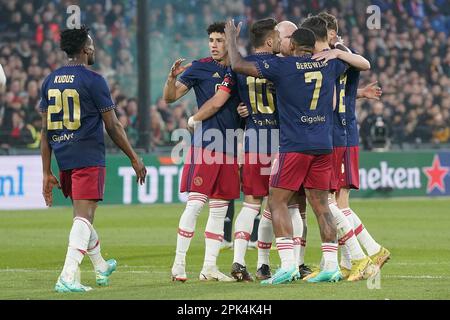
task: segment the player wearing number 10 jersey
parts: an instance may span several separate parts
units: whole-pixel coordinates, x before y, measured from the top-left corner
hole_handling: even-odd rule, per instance
[[[86,252],[93,263],[96,274],[96,284],[105,286],[109,284],[109,277],[116,268],[117,262],[113,259],[105,261],[101,255],[98,236],[93,226],[94,216],[98,201],[103,199],[105,172],[105,149],[103,137],[103,121],[110,137],[127,155],[130,159],[138,180],[142,185],[145,181],[146,170],[142,162],[130,145],[123,128],[115,114],[114,107],[105,78],[85,67],[95,62],[95,51],[92,38],[88,34],[89,29],[83,26],[79,29],[64,30],[61,34],[61,49],[67,53],[70,63],[54,71],[43,81],[40,106],[43,125],[41,147],[43,167],[43,194],[47,206],[52,206],[52,190],[55,185],[61,188],[65,196],[72,199],[74,211],[74,216],[65,263],[55,287],[56,292],[84,292],[92,289],[80,284],[79,267]],[[51,152],[54,151],[60,173],[60,184],[51,171]]]

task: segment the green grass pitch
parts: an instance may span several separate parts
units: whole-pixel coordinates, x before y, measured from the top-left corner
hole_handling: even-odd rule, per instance
[[[392,258],[382,269],[379,289],[368,289],[366,281],[316,284],[310,284],[300,281],[285,285],[264,287],[257,283],[235,283],[201,282],[197,280],[202,264],[204,252],[204,242],[203,233],[207,216],[206,208],[201,214],[187,259],[187,269],[189,280],[185,283],[175,283],[170,280],[170,271],[174,256],[178,219],[183,209],[183,205],[115,206],[100,206],[97,212],[95,226],[100,236],[104,258],[117,258],[119,268],[111,278],[111,287],[103,288],[95,287],[94,273],[88,257],[82,263],[82,282],[95,288],[92,292],[81,294],[59,294],[52,291],[64,261],[71,222],[71,208],[53,208],[48,210],[0,212],[0,299],[233,299],[406,299],[450,299],[450,199],[355,200],[351,206],[359,215],[374,238],[392,252]],[[318,228],[314,217],[309,211],[308,222],[309,226],[306,258],[307,264],[318,264],[321,255]],[[228,273],[232,262],[232,250],[223,250],[218,261],[221,270]],[[257,250],[248,250],[246,261],[253,275],[256,267]],[[274,270],[280,262],[276,250],[271,252],[271,263]],[[236,207],[236,215],[240,207],[239,203]]]

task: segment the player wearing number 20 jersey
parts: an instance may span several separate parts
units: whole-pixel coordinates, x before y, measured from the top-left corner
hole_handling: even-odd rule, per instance
[[[105,149],[103,137],[103,122],[112,140],[130,159],[138,180],[142,185],[145,181],[146,170],[142,162],[132,148],[121,125],[114,112],[114,104],[111,98],[107,84],[103,77],[85,67],[95,63],[95,49],[93,40],[86,25],[76,29],[67,29],[60,33],[60,47],[67,54],[69,64],[54,71],[43,81],[40,106],[42,114],[41,152],[43,175],[43,195],[47,205],[51,206],[53,201],[52,194],[53,187],[60,185],[64,195],[72,199],[74,219],[69,238],[69,243],[64,266],[55,286],[55,291],[63,293],[68,292],[85,292],[93,289],[80,284],[79,267],[86,253],[94,265],[97,285],[105,286],[109,284],[109,277],[116,268],[117,262],[113,259],[105,261],[101,255],[98,234],[93,226],[94,216],[98,201],[103,199],[105,171]],[[54,151],[60,171],[60,184],[51,169],[51,155]]]
[[[105,166],[105,149],[103,131],[103,122],[101,114],[115,108],[105,79],[100,75],[88,69],[82,65],[71,65],[61,67],[50,74],[43,83],[42,88],[41,112],[47,113],[49,143],[55,154],[60,170],[66,170],[86,167]]]
[[[40,105],[41,112],[47,113],[48,141],[55,155],[60,171],[60,179],[62,191],[66,197],[70,197],[74,200],[89,199],[102,200],[104,191],[105,171],[105,151],[103,131],[103,122],[101,113],[109,111],[115,108],[105,79],[100,75],[88,69],[83,65],[68,65],[60,68],[51,73],[45,80],[42,86],[42,97]],[[93,180],[83,182],[82,176]]]

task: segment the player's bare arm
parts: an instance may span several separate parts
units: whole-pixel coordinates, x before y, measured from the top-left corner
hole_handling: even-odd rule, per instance
[[[355,54],[338,49],[331,49],[333,50],[323,51],[318,53],[313,56],[314,60],[326,62],[332,59],[340,59],[352,66],[362,71],[366,71],[370,69],[370,62],[366,59],[360,55]]]
[[[378,81],[374,81],[376,82],[371,83],[364,87],[360,88],[358,88],[357,93],[357,98],[364,98],[369,99],[380,100],[381,94],[382,96],[382,91],[381,87],[378,86]]]
[[[53,174],[51,170],[51,160],[52,150],[48,142],[47,135],[47,113],[42,113],[41,117],[42,117],[41,142],[41,153],[43,173],[43,188],[42,192],[46,205],[50,207],[53,201],[52,194],[53,187],[61,188],[59,183],[57,179]]]
[[[212,97],[201,106],[196,114],[189,119],[188,124],[201,122],[209,118],[218,112],[222,106],[226,103],[230,96],[230,93],[223,90],[219,89],[213,97]]]
[[[256,66],[253,62],[249,62],[243,59],[238,50],[236,41],[240,31],[241,23],[236,27],[233,20],[226,22],[225,29],[225,34],[228,47],[228,53],[233,71],[247,75],[255,77],[260,77],[258,70]]]
[[[181,65],[186,59],[179,59],[174,62],[171,68],[166,82],[164,87],[163,96],[164,100],[168,103],[171,103],[179,99],[185,95],[189,90],[189,88],[177,80],[178,75],[182,73],[188,68],[190,67],[192,63],[185,65]]]
[[[138,156],[131,146],[124,129],[117,117],[114,110],[110,110],[110,111],[102,113],[102,117],[105,124],[106,131],[115,144],[127,155],[130,160],[137,177],[136,181],[141,185],[145,183],[147,171],[142,161]]]

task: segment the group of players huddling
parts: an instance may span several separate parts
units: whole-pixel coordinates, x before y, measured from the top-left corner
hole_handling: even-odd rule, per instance
[[[349,207],[349,191],[358,188],[358,132],[355,114],[355,100],[361,97],[377,99],[382,92],[374,83],[358,90],[359,72],[370,68],[369,62],[360,55],[353,53],[340,42],[336,18],[326,12],[304,20],[298,29],[293,22],[267,19],[257,21],[250,27],[250,37],[255,53],[243,59],[239,54],[236,43],[240,28],[231,21],[227,23],[215,23],[208,27],[210,57],[183,66],[183,59],[177,60],[171,68],[164,90],[164,100],[172,103],[194,88],[200,110],[187,121],[194,133],[183,171],[180,192],[189,192],[188,201],[179,223],[175,261],[172,268],[172,280],[186,281],[186,257],[199,213],[208,199],[210,210],[205,232],[205,256],[199,280],[230,281],[253,281],[245,262],[245,255],[254,219],[260,212],[264,197],[269,197],[258,229],[258,262],[256,276],[264,284],[279,284],[302,278],[310,282],[334,282],[344,279],[355,281],[371,276],[389,259],[390,253],[371,237],[356,214]],[[110,137],[128,156],[135,171],[138,183],[145,184],[146,168],[131,146],[114,110],[115,106],[104,78],[85,67],[95,62],[95,47],[87,27],[61,32],[61,49],[67,53],[68,63],[50,74],[43,83],[40,107],[43,121],[41,150],[43,165],[43,194],[47,205],[52,206],[52,190],[56,185],[73,201],[74,217],[64,266],[55,286],[57,292],[84,292],[92,289],[81,284],[79,267],[86,253],[94,265],[97,285],[108,285],[111,274],[116,270],[117,262],[113,259],[105,261],[101,255],[99,237],[93,225],[97,202],[103,199],[105,171],[105,150],[103,134],[103,122]],[[240,197],[241,181],[245,197],[243,207],[235,222],[234,259],[229,277],[218,270],[217,261],[223,236],[224,221],[229,201]],[[323,254],[320,269],[313,271],[304,264],[307,227],[306,222],[306,198],[319,223]],[[273,275],[270,270],[269,255],[274,234],[282,265]],[[60,182],[51,172],[51,155],[54,151],[60,172]],[[237,158],[239,142],[244,146],[244,161],[240,169]],[[235,135],[229,136],[226,131],[236,132],[243,125],[245,129],[245,141]],[[211,143],[211,130],[223,138]],[[338,242],[342,249],[340,265],[337,256]]]
[[[326,12],[302,21],[299,28],[290,21],[277,22],[272,18],[256,21],[250,28],[250,40],[255,52],[244,59],[239,53],[236,42],[240,29],[233,21],[211,24],[208,30],[211,57],[198,60],[184,66],[182,58],[173,64],[164,88],[164,97],[167,102],[174,102],[194,87],[199,110],[187,123],[194,131],[192,145],[184,166],[180,192],[189,192],[188,201],[179,223],[175,260],[172,269],[172,280],[186,281],[186,255],[193,236],[198,215],[208,199],[210,211],[205,231],[205,257],[199,279],[219,281],[254,281],[245,264],[245,255],[254,219],[260,212],[264,197],[268,196],[268,204],[262,216],[258,232],[258,262],[256,276],[264,284],[278,284],[300,279],[310,282],[336,282],[343,279],[354,281],[367,278],[375,274],[389,258],[390,253],[373,239],[349,205],[349,189],[358,189],[358,131],[355,112],[355,99],[364,97],[378,99],[382,90],[374,83],[358,90],[360,71],[370,70],[370,64],[366,59],[345,47],[338,36],[338,24],[335,17]],[[234,257],[230,277],[220,271],[216,263],[223,237],[223,227],[229,201],[239,197],[241,179],[244,196],[243,207],[235,222]],[[322,259],[319,269],[313,271],[304,264],[306,240],[306,198],[316,216],[322,241]],[[245,118],[244,159],[240,170],[238,162],[237,148],[227,148],[229,143],[236,145],[235,136],[229,136],[228,130],[237,130],[241,125],[241,118]],[[270,268],[269,255],[274,234],[282,266],[272,275]],[[212,142],[208,132],[211,128],[223,134],[222,145]],[[342,247],[341,262],[338,264],[338,244]]]

